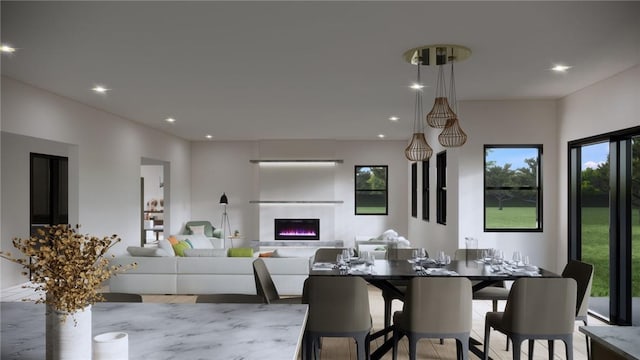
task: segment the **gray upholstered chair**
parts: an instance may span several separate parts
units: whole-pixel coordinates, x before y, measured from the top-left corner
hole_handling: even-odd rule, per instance
[[[143,302],[142,296],[138,294],[131,293],[111,292],[105,292],[100,294],[104,297],[104,302],[130,302],[139,303]]]
[[[468,279],[461,277],[452,278],[430,277],[415,277],[409,282],[402,311],[394,313],[393,350],[393,360],[397,358],[398,341],[402,336],[407,335],[409,342],[409,359],[416,360],[417,344],[421,338],[456,338],[458,358],[467,359],[470,333],[472,325],[472,285]]]
[[[576,298],[577,288],[576,281],[570,278],[521,278],[514,283],[511,289],[504,312],[487,312],[485,319],[484,352],[484,360],[488,359],[491,328],[503,333],[513,342],[513,360],[520,359],[522,341],[529,340],[529,355],[533,354],[534,339],[547,339],[549,344],[549,359],[553,358],[554,340],[562,340],[565,344],[567,360],[573,359],[573,336],[576,306]]]
[[[336,261],[337,255],[342,253],[342,251],[350,248],[318,248],[315,253],[314,257],[313,262],[330,262],[335,263]]]
[[[309,303],[308,316],[303,340],[304,348],[304,359],[310,360],[315,357],[322,337],[350,337],[355,339],[357,350],[357,359],[362,360],[369,357],[369,336],[372,326],[369,304],[369,298],[367,284],[361,277],[312,276],[305,281],[304,298]]]
[[[593,265],[575,260],[570,260],[563,270],[562,275],[563,278],[571,278],[575,280],[577,284],[576,311],[576,321],[582,321],[584,325],[588,325],[588,305],[591,292],[594,270]],[[586,347],[588,358],[590,358],[589,338],[585,333],[586,341]]]
[[[244,294],[206,294],[202,295],[198,295],[196,299],[196,303],[265,303],[264,297],[258,295]]]
[[[399,292],[382,289],[382,295],[384,302],[384,324],[385,328],[389,327],[391,323],[391,312],[393,300],[397,300],[404,301],[404,295],[406,291],[408,281],[404,280],[390,280],[389,283],[393,285]],[[413,252],[418,248],[405,248],[389,247],[387,249],[386,256],[387,260],[407,260],[413,258]],[[428,257],[426,250],[424,255]]]
[[[293,297],[281,298],[278,293],[277,289],[263,259],[259,258],[253,261],[253,270],[257,293],[257,295],[263,297],[265,303],[269,304],[274,303],[295,303],[299,304],[303,301],[301,297]]]
[[[493,312],[498,312],[498,301],[502,300],[506,301],[510,290],[506,288],[504,281],[500,281],[492,286],[488,286],[478,290],[473,293],[473,300],[488,300],[492,301],[492,308]],[[454,254],[454,259],[460,261],[464,260],[467,261],[474,261],[481,257],[482,251],[488,249],[457,249]]]

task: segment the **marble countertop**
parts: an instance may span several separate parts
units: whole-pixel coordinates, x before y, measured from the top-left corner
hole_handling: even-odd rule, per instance
[[[632,326],[580,326],[579,331],[585,333],[595,341],[599,342],[608,348],[617,353],[624,356],[629,359],[640,359],[640,344],[638,341],[640,338],[640,327]]]
[[[129,334],[129,359],[153,358],[160,359],[295,359],[305,326],[308,305],[274,304],[169,304],[146,303],[98,303],[92,307],[93,335],[114,331],[123,331]],[[2,360],[17,359],[26,360],[45,359],[45,305],[21,302],[3,302],[0,307],[1,327],[1,356]]]

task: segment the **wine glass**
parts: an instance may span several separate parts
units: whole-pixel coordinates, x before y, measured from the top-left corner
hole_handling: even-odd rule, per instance
[[[350,253],[349,249],[343,249],[342,252],[342,257],[345,263],[349,263],[350,261]]]
[[[514,251],[512,258],[513,261],[516,266],[518,266],[520,263],[522,259],[522,257],[520,251]]]
[[[425,260],[426,258],[426,250],[424,248],[420,248],[419,250],[418,248],[418,259],[421,260]]]
[[[355,258],[355,249],[353,248],[348,248],[349,255],[349,259],[351,259]]]
[[[443,251],[439,251],[438,254],[437,258],[437,262],[440,264],[445,264],[446,260],[445,252]]]
[[[523,258],[523,264],[525,267],[530,265],[530,260],[528,255],[525,255]]]

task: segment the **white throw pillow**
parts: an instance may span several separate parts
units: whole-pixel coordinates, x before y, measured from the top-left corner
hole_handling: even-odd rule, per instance
[[[271,257],[285,258],[302,257],[311,257],[315,255],[316,248],[278,248],[273,251]]]
[[[150,247],[146,248],[144,247],[140,247],[128,246],[127,251],[131,256],[152,257],[166,257],[170,255],[164,250],[157,247]]]
[[[192,244],[194,249],[213,249],[214,247],[210,239],[203,235],[197,235],[193,234],[195,235],[188,235],[187,238],[191,244]]]
[[[189,226],[189,228],[192,233],[192,235],[205,235],[204,231],[205,225],[202,225],[198,226]]]
[[[159,248],[167,252],[169,256],[175,256],[175,252],[172,245],[171,244],[168,240],[164,239],[158,241],[158,248]]]

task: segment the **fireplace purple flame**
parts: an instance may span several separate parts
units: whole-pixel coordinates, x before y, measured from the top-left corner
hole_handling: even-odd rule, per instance
[[[275,240],[319,240],[319,219],[274,219],[275,226],[274,227],[274,234]]]

